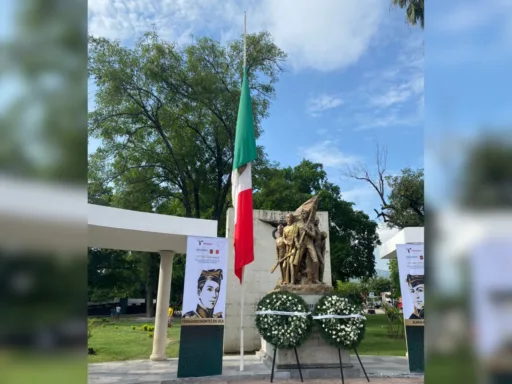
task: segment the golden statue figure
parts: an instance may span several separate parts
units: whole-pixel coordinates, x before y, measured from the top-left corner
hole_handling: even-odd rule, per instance
[[[323,283],[324,272],[325,266],[325,257],[326,245],[327,233],[320,230],[319,225],[319,221],[320,221],[318,217],[316,217],[314,222],[315,230],[315,236],[314,243],[318,258],[319,264],[318,280]]]
[[[281,274],[281,284],[287,284],[290,282],[289,275],[289,264],[285,257],[286,256],[287,246],[285,240],[283,236],[283,229],[284,229],[283,225],[279,224],[277,228],[276,246],[277,260],[280,268]]]
[[[284,227],[283,234],[284,240],[286,247],[285,261],[287,265],[288,271],[288,282],[291,284],[295,284],[296,279],[297,269],[293,262],[295,256],[298,252],[298,229],[297,224],[295,221],[295,216],[289,212],[286,217],[286,221],[287,225]]]
[[[320,230],[319,225],[319,220],[316,215],[318,200],[317,195],[302,204],[295,212],[286,214],[286,226],[284,221],[279,221],[259,219],[277,228],[273,235],[276,243],[277,262],[271,270],[272,274],[279,266],[281,273],[281,289],[300,289],[300,286],[321,285],[326,288],[322,288],[323,291],[328,292],[327,286],[323,283],[325,267],[325,260],[327,233]]]
[[[319,271],[319,264],[317,252],[314,244],[316,232],[313,224],[310,219],[312,212],[302,208],[301,218],[298,224],[300,239],[300,246],[299,251],[294,260],[294,265],[300,266],[303,257],[306,257],[306,268],[308,284],[317,284],[321,283],[318,279]]]

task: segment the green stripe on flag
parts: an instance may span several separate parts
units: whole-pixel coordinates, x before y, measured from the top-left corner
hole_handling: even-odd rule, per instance
[[[255,160],[257,157],[252,106],[249,86],[246,68],[244,68],[244,73],[241,94],[237,119],[234,154],[233,169],[237,169],[250,162]]]

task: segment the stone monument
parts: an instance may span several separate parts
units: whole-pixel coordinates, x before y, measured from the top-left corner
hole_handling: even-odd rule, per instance
[[[333,291],[332,285],[324,283],[324,270],[326,259],[326,243],[328,239],[328,232],[320,230],[319,221],[316,216],[318,200],[317,195],[303,204],[293,213],[286,214],[286,222],[259,219],[277,229],[272,232],[276,243],[276,262],[270,272],[274,273],[278,268],[281,274],[273,291],[289,291],[299,295],[307,302],[310,312],[314,310],[315,305],[322,296]],[[338,350],[325,342],[318,331],[314,329],[312,334],[306,342],[297,350],[304,377],[310,378],[336,376],[340,376]],[[293,377],[298,376],[296,369],[296,359],[293,350],[278,350],[276,356],[276,371],[289,370]],[[345,377],[359,377],[361,371],[351,363],[349,350],[342,350],[342,358]],[[270,368],[272,364],[273,346],[262,339],[259,355]]]

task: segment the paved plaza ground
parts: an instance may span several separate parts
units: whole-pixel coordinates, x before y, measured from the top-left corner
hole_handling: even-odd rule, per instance
[[[148,360],[140,360],[120,362],[99,363],[89,364],[89,384],[168,384],[181,382],[188,383],[202,383],[206,382],[219,383],[269,383],[270,371],[256,355],[245,356],[245,372],[239,372],[239,356],[224,356],[223,375],[219,377],[184,379],[176,379],[177,359],[170,359],[164,362],[152,362]],[[424,382],[423,375],[409,374],[407,359],[403,357],[379,356],[361,356],[364,365],[372,384],[419,384]],[[301,380],[291,380],[285,372],[277,372],[273,383],[297,383]],[[305,383],[341,383],[341,378],[315,379],[305,377]],[[366,382],[366,378],[350,378],[346,377],[345,384],[361,384]],[[354,355],[351,360],[355,367],[358,363]]]
[[[376,378],[378,379],[371,378],[370,384],[424,384],[424,378]],[[309,379],[304,381],[304,383],[319,384],[341,384],[341,379]],[[345,384],[362,384],[367,383],[366,378],[358,379],[345,379]],[[274,380],[275,384],[283,383],[292,384],[296,383],[298,384],[302,384],[300,380]],[[263,380],[251,381],[243,381],[244,384],[265,384],[269,383],[269,379],[261,379]],[[228,382],[217,381],[218,384],[228,383]]]

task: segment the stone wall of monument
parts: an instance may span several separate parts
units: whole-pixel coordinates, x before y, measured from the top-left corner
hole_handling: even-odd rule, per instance
[[[269,273],[276,261],[276,252],[275,241],[272,236],[274,228],[258,219],[275,220],[284,220],[287,212],[258,210],[254,210],[255,261],[246,267],[245,276],[244,334],[244,350],[249,351],[255,351],[260,349],[261,345],[260,337],[255,326],[254,315],[257,303],[265,294],[273,290],[280,276],[279,267],[273,274]],[[239,280],[234,274],[233,228],[234,210],[230,208],[227,214],[226,234],[229,240],[228,263],[226,314],[224,345],[224,353],[240,352],[240,310],[241,288]],[[331,285],[330,245],[328,236],[326,244],[324,282]],[[328,231],[328,212],[318,212],[321,230]]]

